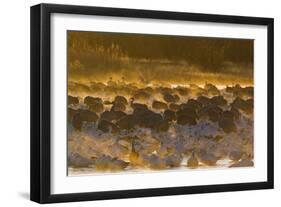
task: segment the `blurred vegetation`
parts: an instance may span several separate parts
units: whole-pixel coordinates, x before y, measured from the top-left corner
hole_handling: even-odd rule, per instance
[[[139,76],[145,79],[153,79],[159,72],[173,69],[173,71],[178,70],[177,74],[181,75],[184,72],[191,72],[214,73],[231,73],[252,76],[253,68],[253,40],[197,37],[158,35],[135,34],[97,32],[84,32],[68,31],[68,64],[69,74],[74,76],[80,74],[97,76],[101,73],[101,69],[103,74],[126,73],[129,69],[132,77],[132,71]],[[154,72],[150,70],[155,68]]]

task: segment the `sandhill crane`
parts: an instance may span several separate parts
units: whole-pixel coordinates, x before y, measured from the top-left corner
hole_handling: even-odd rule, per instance
[[[78,97],[75,97],[68,95],[68,101],[67,99],[68,105],[76,104],[79,104],[79,100]]]
[[[167,104],[163,102],[155,100],[154,100],[152,104],[152,108],[155,109],[160,110],[164,110],[168,108]]]

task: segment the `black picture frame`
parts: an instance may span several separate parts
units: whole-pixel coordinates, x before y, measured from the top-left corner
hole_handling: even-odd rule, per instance
[[[63,202],[96,200],[156,196],[203,193],[233,191],[264,189],[272,189],[274,186],[274,150],[273,144],[274,100],[273,96],[274,90],[273,66],[274,38],[274,20],[269,18],[221,15],[188,13],[161,11],[143,10],[81,6],[66,5],[46,4],[40,4],[31,7],[31,101],[31,148],[30,157],[31,161],[30,188],[30,200],[40,203],[46,203]],[[200,186],[174,187],[164,188],[144,189],[100,192],[92,192],[68,194],[50,194],[51,168],[50,152],[51,148],[50,138],[51,120],[50,107],[51,95],[50,48],[50,34],[51,30],[50,23],[50,15],[53,13],[59,13],[124,17],[126,17],[188,21],[198,22],[242,24],[253,25],[262,25],[267,26],[267,60],[268,58],[267,69],[268,80],[267,89],[267,110],[268,114],[267,125],[268,129],[267,134],[267,182],[255,182],[232,184],[206,185]]]

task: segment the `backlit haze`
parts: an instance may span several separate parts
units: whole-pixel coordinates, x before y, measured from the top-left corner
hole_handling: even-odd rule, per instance
[[[68,31],[68,80],[83,83],[88,83],[94,81],[106,83],[110,80],[127,82],[134,82],[145,85],[162,84],[185,85],[193,83],[199,85],[203,85],[207,82],[218,86],[239,84],[242,85],[253,85],[253,40],[239,39],[211,38],[159,35],[134,34],[96,32],[90,32]]]

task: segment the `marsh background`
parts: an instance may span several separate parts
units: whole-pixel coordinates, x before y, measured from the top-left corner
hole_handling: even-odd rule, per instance
[[[207,82],[215,84],[240,84],[253,85],[253,40],[241,39],[210,38],[198,37],[158,35],[91,32],[68,31],[68,80],[83,81],[93,81],[106,81],[111,77],[116,80],[124,77],[127,82],[140,81],[146,83],[158,82],[178,83],[188,84],[192,83],[203,84]]]

